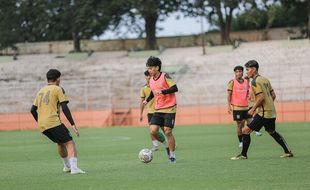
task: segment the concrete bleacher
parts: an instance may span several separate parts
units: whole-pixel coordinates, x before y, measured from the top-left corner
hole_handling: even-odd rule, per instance
[[[62,73],[62,85],[70,99],[70,108],[77,111],[86,110],[97,110],[109,108],[120,108],[139,107],[139,89],[145,83],[143,73],[146,68],[145,64],[147,57],[140,56],[134,57],[128,57],[126,51],[116,51],[114,52],[95,52],[89,58],[81,55],[80,59],[68,58],[64,55],[55,54],[21,55],[16,61],[8,60],[0,62],[0,113],[17,112],[28,112],[36,93],[45,83],[45,74],[49,68],[58,68]],[[246,43],[241,44],[237,49],[226,51],[227,47],[218,47],[218,52],[215,47],[205,49],[208,55],[202,55],[202,47],[178,48],[167,49],[159,55],[164,65],[163,69],[167,69],[177,81],[178,89],[178,105],[221,104],[226,104],[226,86],[228,81],[233,78],[233,66],[242,65],[250,59],[256,59],[260,64],[260,74],[269,78],[277,94],[279,100],[284,101],[310,100],[310,41],[273,41]]]

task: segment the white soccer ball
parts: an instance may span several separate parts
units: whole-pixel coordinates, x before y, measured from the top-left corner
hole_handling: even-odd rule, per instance
[[[153,158],[153,154],[151,150],[146,148],[145,148],[141,150],[138,155],[139,160],[143,162],[143,163],[147,163],[151,162]]]

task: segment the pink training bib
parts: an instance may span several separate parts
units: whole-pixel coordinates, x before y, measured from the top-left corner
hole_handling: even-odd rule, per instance
[[[176,105],[176,97],[175,93],[169,94],[163,94],[155,95],[155,91],[158,90],[166,90],[170,88],[167,83],[165,77],[166,73],[161,73],[159,78],[156,80],[152,79],[154,78],[152,76],[149,83],[151,89],[153,92],[155,99],[155,108],[156,110],[166,108],[172,107]]]
[[[239,83],[236,79],[234,79],[232,95],[231,104],[235,106],[246,107],[248,106],[248,102],[249,88],[249,81],[245,79],[243,83]]]

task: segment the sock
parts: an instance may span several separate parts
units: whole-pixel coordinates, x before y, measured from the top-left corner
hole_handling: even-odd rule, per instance
[[[175,152],[174,151],[170,151],[170,155],[169,153],[170,157],[171,158],[176,158]]]
[[[288,146],[285,141],[283,137],[278,133],[276,131],[272,134],[270,134],[279,145],[280,143],[280,145],[283,149],[285,153],[290,153]]]
[[[76,170],[77,168],[77,158],[75,157],[71,157],[73,158],[69,158],[70,166],[71,166],[71,170]]]
[[[154,147],[158,147],[159,146],[159,142],[157,140],[153,140],[152,143]]]
[[[68,168],[72,168],[70,167],[70,163],[68,157],[62,158],[63,160],[64,166]]]
[[[166,140],[166,138],[164,134],[160,131],[159,131],[158,135],[160,139],[161,142],[165,142]]]
[[[238,135],[238,139],[241,144],[242,141],[242,135]]]
[[[168,156],[169,158],[170,156],[170,152],[168,147],[166,147],[166,152]]]
[[[243,144],[242,149],[241,155],[242,153],[242,155],[247,157],[248,148],[249,148],[251,142],[251,138],[249,134],[243,134],[242,137],[243,137],[242,140]]]

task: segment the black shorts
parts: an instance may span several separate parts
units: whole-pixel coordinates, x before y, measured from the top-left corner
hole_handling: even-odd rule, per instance
[[[152,125],[164,126],[165,127],[174,128],[175,121],[175,117],[176,113],[159,113],[155,112],[153,116],[150,123]]]
[[[148,113],[147,116],[149,125],[151,122],[151,120],[154,114],[152,113]]]
[[[51,140],[56,143],[65,143],[72,140],[72,137],[68,129],[66,128],[64,124],[62,124],[58,126],[53,128],[48,129],[44,131],[43,130],[43,134],[49,138]]]
[[[270,132],[274,132],[275,130],[275,124],[276,118],[264,118],[257,114],[256,114],[253,119],[248,125],[249,128],[255,131],[260,131],[260,130],[263,126],[265,129],[265,131]]]
[[[233,110],[233,120],[236,121],[242,121],[246,119],[252,118],[252,116],[248,114],[248,110]]]

